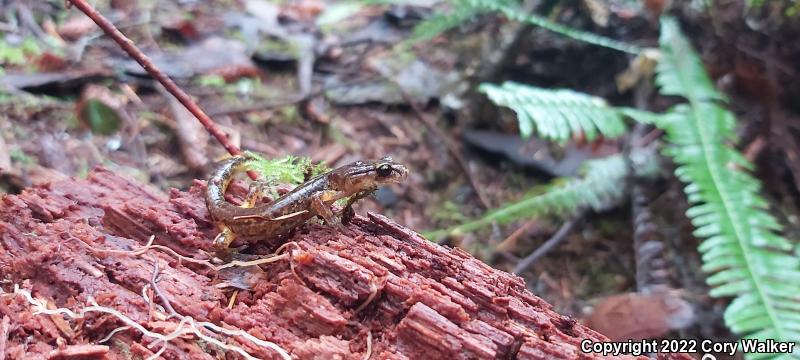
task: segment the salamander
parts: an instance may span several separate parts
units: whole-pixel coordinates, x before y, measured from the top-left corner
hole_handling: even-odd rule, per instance
[[[214,246],[219,250],[227,249],[236,236],[267,238],[285,234],[315,216],[321,217],[326,223],[338,226],[349,221],[353,214],[352,205],[358,200],[374,192],[379,185],[404,182],[409,172],[405,166],[395,162],[389,157],[370,162],[358,161],[332,170],[312,178],[269,203],[252,207],[240,207],[226,201],[224,194],[236,174],[246,170],[247,162],[252,159],[245,155],[232,157],[222,162],[210,177],[207,184],[206,203],[212,219],[222,228],[222,232],[214,239]],[[344,198],[349,198],[340,219],[335,216],[331,206],[334,202]]]

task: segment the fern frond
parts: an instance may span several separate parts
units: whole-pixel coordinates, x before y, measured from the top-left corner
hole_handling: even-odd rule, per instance
[[[435,14],[429,18],[422,21],[414,27],[412,36],[408,39],[404,41],[402,45],[406,46],[430,40],[449,30],[459,26],[480,13],[485,12],[478,8],[467,6],[457,6],[455,10],[450,13],[439,13]]]
[[[614,109],[620,113],[620,114],[632,119],[640,123],[647,124],[657,124],[661,119],[663,115],[661,114],[651,112],[632,108],[622,107],[615,107]]]
[[[768,210],[767,202],[758,194],[760,182],[745,171],[754,167],[730,145],[734,137],[735,116],[714,101],[724,99],[713,87],[698,58],[673,19],[663,19],[660,43],[664,54],[658,67],[657,83],[665,94],[684,96],[690,103],[677,106],[659,121],[658,125],[666,131],[668,141],[673,144],[665,151],[678,165],[675,174],[688,185],[684,189],[692,206],[687,213],[696,229],[694,235],[704,239],[699,248],[703,257],[703,270],[714,273],[706,280],[713,288],[711,296],[736,296],[724,314],[726,324],[735,332],[760,339],[798,342],[800,338],[800,270],[800,259],[790,252],[792,244],[777,234],[782,228]]]
[[[660,40],[659,40],[661,52],[660,60],[656,67],[656,82],[659,86],[659,92],[664,95],[683,96],[690,101],[713,100],[725,100],[724,95],[717,91],[704,69],[701,60],[695,53],[685,37],[683,37],[675,20],[671,18],[664,18],[662,22]]]
[[[606,137],[616,137],[624,133],[626,129],[620,110],[609,106],[604,99],[566,89],[558,90],[546,89],[510,82],[506,82],[499,86],[488,84],[482,84],[478,90],[483,92],[497,105],[508,107],[516,112],[522,137],[528,139],[535,131],[544,138],[559,141],[564,141],[581,132],[590,140],[594,139],[598,133]]]
[[[465,223],[449,229],[426,233],[427,237],[434,239],[449,235],[457,235],[473,231],[488,226],[494,222],[507,223],[521,218],[541,216],[546,214],[563,215],[575,213],[587,207],[599,210],[615,202],[622,196],[624,188],[622,184],[628,172],[628,168],[622,156],[617,155],[604,158],[587,161],[582,169],[584,174],[582,178],[556,180],[542,193],[506,205],[500,208],[487,213],[479,219]]]
[[[406,47],[413,44],[429,40],[449,30],[459,26],[480,14],[494,11],[494,9],[481,5],[480,0],[451,0],[447,1],[452,5],[450,11],[435,13],[429,18],[424,20],[415,26],[412,36],[401,43],[401,47]],[[501,3],[513,3],[515,0],[495,0]]]
[[[499,12],[509,19],[537,26],[567,37],[580,41],[632,54],[638,54],[644,49],[640,47],[589,32],[579,30],[556,23],[544,17],[528,13],[519,8],[518,1],[510,0],[450,0],[454,8],[453,12],[446,14],[436,14],[431,18],[422,22],[415,27],[413,37],[403,43],[411,44],[433,38],[444,32],[457,26],[481,13],[492,12]]]
[[[640,47],[606,37],[589,32],[579,30],[560,24],[554,22],[544,17],[533,14],[529,14],[523,11],[517,6],[513,6],[507,2],[491,0],[470,0],[473,6],[497,11],[501,13],[509,19],[534,25],[573,39],[587,43],[620,51],[632,54],[637,54],[644,50]]]

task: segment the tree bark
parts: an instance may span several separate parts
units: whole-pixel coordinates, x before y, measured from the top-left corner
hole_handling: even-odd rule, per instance
[[[265,265],[216,270],[178,258],[159,248],[129,254],[104,250],[139,250],[154,235],[154,244],[166,246],[182,256],[208,261],[211,242],[218,230],[209,220],[203,197],[205,183],[197,180],[187,192],[174,189],[167,195],[100,167],[83,180],[69,179],[26,190],[19,195],[0,195],[0,269],[4,292],[10,293],[14,284],[31,291],[34,298],[46,300],[49,308],[66,308],[76,311],[93,303],[117,310],[150,331],[166,333],[178,326],[179,317],[210,322],[229,329],[240,329],[261,340],[272,341],[297,359],[363,359],[371,349],[371,359],[482,359],[617,358],[581,353],[580,340],[605,341],[605,336],[551,310],[551,306],[527,290],[522,278],[491,268],[463,251],[439,246],[379,214],[358,215],[345,230],[316,224],[306,224],[286,239],[260,242],[249,247],[247,253],[269,254],[283,241],[296,243],[285,248],[285,258]],[[134,329],[117,331],[106,343],[97,343],[124,324],[114,315],[91,313],[80,319],[34,313],[34,308],[23,296],[6,294],[0,298],[0,317],[5,318],[0,341],[5,358],[100,358],[123,359],[154,354],[165,344]],[[234,353],[188,335],[169,340],[162,357],[170,359],[239,358]],[[216,336],[221,341],[262,359],[280,359],[279,353],[240,336]]]

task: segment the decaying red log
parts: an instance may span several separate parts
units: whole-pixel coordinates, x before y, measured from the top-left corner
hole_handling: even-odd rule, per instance
[[[179,326],[178,318],[209,322],[228,329],[242,329],[253,337],[275,343],[297,359],[362,359],[369,353],[372,359],[493,359],[602,358],[595,354],[582,354],[578,345],[582,339],[605,340],[604,336],[550,309],[550,305],[529,292],[521,278],[491,268],[463,251],[436,245],[380,215],[357,216],[345,231],[309,223],[287,239],[295,244],[284,249],[285,258],[259,267],[236,267],[218,271],[183,260],[160,249],[123,253],[141,248],[154,235],[156,245],[163,245],[184,256],[206,261],[216,229],[209,221],[202,196],[205,184],[197,180],[187,192],[173,190],[169,196],[100,168],[83,180],[66,180],[26,190],[22,194],[3,196],[0,200],[0,270],[4,283],[0,306],[3,322],[0,352],[8,359],[94,357],[116,359],[146,357],[156,353],[166,344],[131,328],[119,330],[123,321],[111,314],[89,313],[78,319],[35,313],[30,301],[20,294],[12,295],[13,283],[31,292],[34,299],[46,301],[47,309],[65,308],[77,311],[94,303],[118,311],[150,331],[166,333]],[[193,335],[170,339],[162,356],[169,359],[241,358]],[[203,330],[222,342],[242,349],[256,358],[280,359],[279,353],[241,336],[224,336]],[[275,250],[278,244],[259,244],[247,250],[267,254]],[[172,317],[166,302],[175,310]],[[114,331],[109,340],[99,343]]]

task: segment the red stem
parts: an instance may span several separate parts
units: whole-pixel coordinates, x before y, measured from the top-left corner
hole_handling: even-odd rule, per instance
[[[194,115],[201,123],[219,142],[231,155],[237,155],[241,154],[241,150],[235,145],[231,143],[226,135],[220,130],[209,116],[181,89],[165,74],[154,65],[150,59],[139,49],[107,19],[84,0],[66,0],[79,9],[91,19],[111,38],[124,50],[142,66],[150,75],[164,86],[166,90],[170,93]]]

